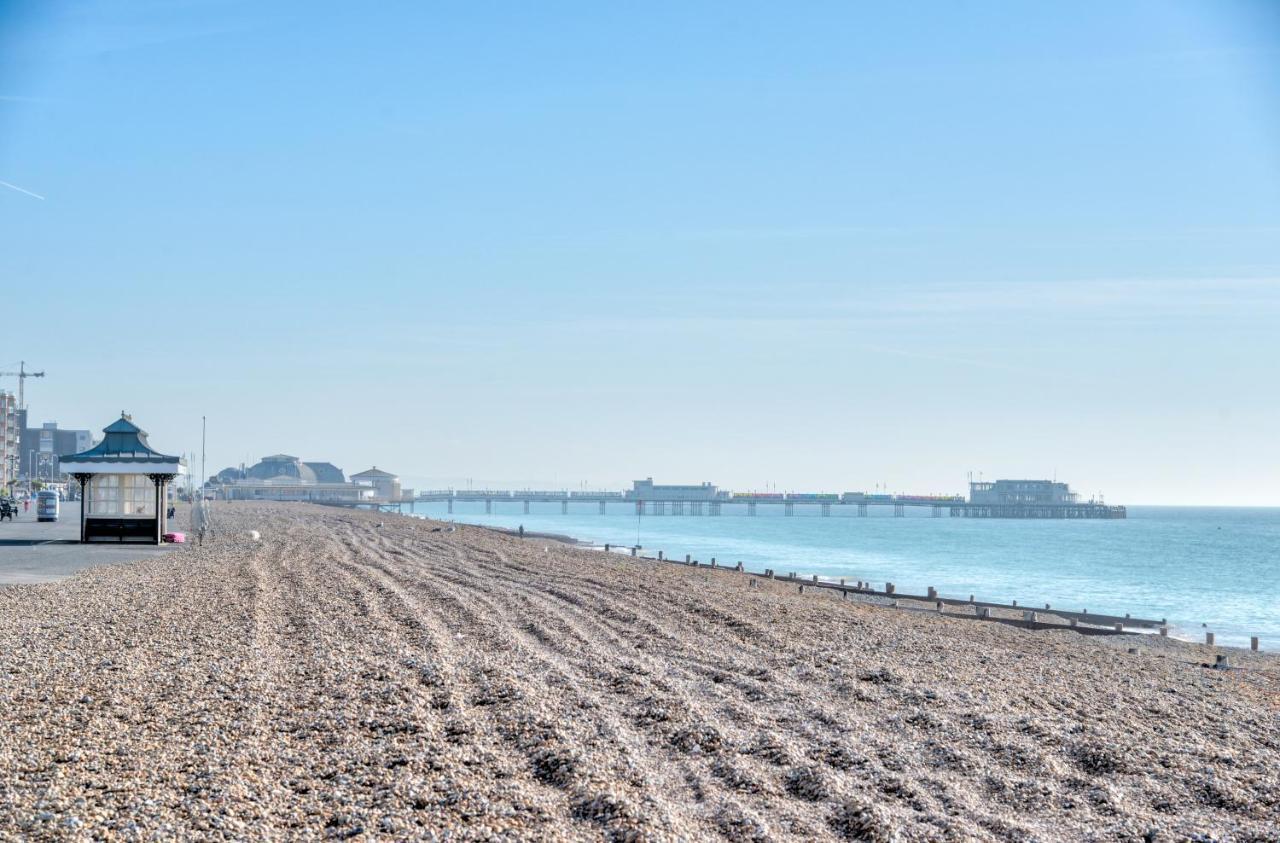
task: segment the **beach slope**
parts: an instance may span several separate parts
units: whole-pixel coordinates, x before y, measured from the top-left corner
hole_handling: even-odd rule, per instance
[[[1280,673],[1272,657],[1233,652],[1234,671],[1210,670],[1210,649],[1143,637],[1093,638],[879,608],[724,571],[668,565],[408,518],[285,504],[243,504],[220,508],[220,536],[204,547],[87,571],[61,583],[0,588],[0,838],[427,838],[477,839],[988,840],[1187,839],[1276,840],[1280,819]]]

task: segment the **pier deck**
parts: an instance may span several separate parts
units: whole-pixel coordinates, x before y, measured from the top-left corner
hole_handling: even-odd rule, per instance
[[[562,513],[567,514],[571,505],[595,506],[598,514],[605,515],[609,506],[626,506],[634,514],[644,516],[723,515],[727,506],[730,513],[756,517],[761,507],[781,507],[785,516],[795,515],[797,510],[830,517],[833,509],[856,509],[857,517],[867,517],[871,508],[892,508],[894,517],[904,517],[907,508],[929,509],[933,517],[1021,519],[1122,519],[1127,517],[1126,507],[1091,502],[1066,504],[977,504],[960,501],[937,501],[903,496],[896,500],[874,501],[742,499],[639,499],[610,495],[528,493],[516,491],[439,491],[421,493],[411,503],[447,503],[450,513],[455,502],[484,503],[486,513],[492,513],[496,504],[519,504],[527,514],[531,503],[560,503]]]

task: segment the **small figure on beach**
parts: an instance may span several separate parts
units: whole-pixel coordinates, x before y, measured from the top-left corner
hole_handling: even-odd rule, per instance
[[[207,530],[212,536],[212,518],[206,503],[203,501],[198,501],[192,511],[192,527],[197,536],[198,541],[198,545],[202,546],[204,537]]]
[[[519,525],[519,537],[522,538],[524,537],[524,527],[521,523],[521,525]]]

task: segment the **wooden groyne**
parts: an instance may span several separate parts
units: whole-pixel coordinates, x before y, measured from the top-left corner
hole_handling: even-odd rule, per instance
[[[847,578],[836,581],[821,578],[816,575],[801,577],[792,572],[782,576],[772,569],[749,571],[739,562],[731,566],[720,565],[713,556],[710,563],[703,563],[686,554],[683,560],[667,558],[661,550],[656,557],[639,555],[639,548],[628,548],[634,558],[694,567],[701,567],[741,574],[757,579],[777,581],[795,585],[801,594],[807,588],[839,592],[842,598],[877,598],[890,601],[892,607],[916,611],[933,611],[951,617],[996,622],[1028,629],[1070,629],[1085,635],[1112,635],[1157,631],[1166,637],[1169,629],[1167,619],[1142,618],[1127,614],[1123,616],[1089,612],[1087,608],[1077,611],[1052,608],[1051,604],[1045,602],[1044,607],[978,600],[971,594],[968,599],[943,597],[931,586],[925,595],[899,592],[893,583],[885,583],[883,588],[876,588],[870,582],[860,581],[849,585]],[[966,608],[973,612],[945,612],[947,608]],[[1014,613],[1010,616],[994,614],[997,612]],[[606,545],[606,551],[614,546]]]

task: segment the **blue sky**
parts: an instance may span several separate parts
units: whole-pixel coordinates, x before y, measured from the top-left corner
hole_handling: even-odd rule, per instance
[[[992,476],[1057,476],[1116,502],[1280,504],[1280,396],[1280,12],[1269,2],[916,3],[478,3],[0,2],[0,180],[44,198],[0,187],[0,370],[24,358],[50,375],[27,383],[34,416],[97,429],[125,408],[169,451],[196,448],[201,414],[210,416],[210,469],[282,451],[359,470],[376,463],[420,486],[485,484],[617,486],[635,477],[804,490],[960,491],[969,470]]]

